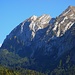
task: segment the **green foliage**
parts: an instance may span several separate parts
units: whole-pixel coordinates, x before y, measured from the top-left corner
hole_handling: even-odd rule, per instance
[[[39,50],[41,51],[34,53],[36,54],[35,57],[37,54],[37,58],[35,59],[31,59],[30,57],[30,59],[26,57],[21,57],[17,54],[13,52],[11,52],[5,49],[1,49],[0,52],[0,64],[7,67],[10,67],[10,69],[3,67],[0,66],[0,75],[74,75],[75,73],[75,64],[72,64],[72,60],[75,58],[75,53],[74,55],[75,51],[75,48],[71,48],[73,49],[67,53],[65,53],[59,58],[55,61],[52,59],[50,58],[57,54],[57,49],[55,47],[54,49],[53,55],[49,56],[45,55],[46,56],[42,56],[44,55],[43,51],[44,47]],[[34,69],[37,71],[32,70]],[[11,44],[12,48],[13,48],[13,47]],[[43,74],[44,72],[46,74]],[[40,55],[40,59],[39,57]],[[41,73],[42,71],[43,73]],[[55,50],[56,49],[56,52]],[[73,59],[72,58],[73,56]],[[38,71],[40,72],[37,72]]]
[[[66,63],[63,63],[63,60],[60,59],[58,66],[50,72],[50,75],[75,75],[75,65],[71,65],[70,62],[70,56],[69,54],[64,62]],[[65,65],[64,66],[64,64],[65,64]]]
[[[46,75],[43,73],[32,70],[29,70],[25,69],[27,70],[20,68],[22,69],[17,70],[9,69],[5,67],[1,66],[0,67],[0,75]]]
[[[60,67],[62,68],[57,68],[53,70],[50,74],[51,75],[75,75],[75,65],[71,67],[70,67],[67,69]]]
[[[0,75],[21,75],[20,72],[12,70],[9,69],[2,66],[0,66]]]
[[[70,54],[68,54],[59,60],[57,67],[53,68],[50,72],[50,69],[48,67],[49,66],[51,65],[49,63],[47,67],[47,65],[47,62],[45,68],[46,68],[48,69],[44,72],[47,74],[41,73],[42,72],[43,64],[41,67],[39,66],[35,68],[38,68],[40,72],[39,72],[32,70],[27,69],[24,67],[28,65],[29,66],[30,65],[31,67],[31,65],[34,66],[32,64],[37,64],[36,65],[38,64],[34,62],[35,60],[36,59],[32,60],[31,59],[31,63],[33,63],[31,64],[30,64],[30,60],[26,57],[22,58],[18,56],[19,55],[12,53],[14,52],[9,52],[9,51],[5,49],[1,49],[3,50],[0,50],[0,64],[5,66],[9,66],[11,68],[5,68],[7,67],[0,66],[0,75],[75,75],[75,65],[70,64],[71,60],[70,62],[71,58]],[[46,62],[44,61],[43,61],[44,63]],[[45,56],[44,58],[46,59]],[[41,61],[40,63],[42,64]],[[25,68],[22,68],[23,67]]]
[[[70,55],[68,55],[66,61],[66,63],[69,63],[70,59]]]
[[[22,58],[20,57],[16,54],[12,52],[7,51],[9,50],[3,49],[1,50],[0,51],[0,64],[3,65],[11,67],[15,67],[13,68],[17,67],[21,67],[21,63],[23,66],[23,62],[25,66],[25,62],[27,66],[27,62],[29,65],[29,61],[27,57]]]

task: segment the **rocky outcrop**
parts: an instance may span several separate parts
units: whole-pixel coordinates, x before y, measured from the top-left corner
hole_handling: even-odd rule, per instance
[[[14,50],[16,54],[19,54],[19,56],[23,56],[24,58],[26,56],[30,58],[35,58],[36,56],[40,56],[41,54],[41,52],[39,51],[43,50],[42,54],[44,55],[42,56],[46,55],[53,56],[54,59],[55,57],[55,59],[61,56],[64,52],[68,51],[74,47],[75,45],[74,41],[75,42],[74,38],[75,36],[74,34],[75,30],[75,7],[73,6],[69,6],[64,12],[57,17],[55,18],[51,18],[49,15],[45,14],[39,17],[35,16],[35,15],[31,17],[28,19],[27,19],[21,23],[15,28],[11,31],[11,32],[6,38],[3,43],[1,48],[9,49],[7,50],[14,52]]]

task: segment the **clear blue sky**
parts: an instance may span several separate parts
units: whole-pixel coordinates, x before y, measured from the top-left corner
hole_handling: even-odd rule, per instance
[[[56,17],[57,16],[63,11],[70,5],[71,5],[75,6],[75,0],[0,0],[0,43],[2,43],[6,36],[7,35],[11,32],[10,31],[20,23],[26,19],[33,15],[35,15],[39,16],[43,14],[48,14],[52,16],[50,17]]]

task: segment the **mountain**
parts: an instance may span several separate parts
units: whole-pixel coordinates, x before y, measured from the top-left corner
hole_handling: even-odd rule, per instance
[[[18,60],[23,60],[20,63],[22,68],[26,68],[39,71],[44,72],[52,71],[52,69],[54,73],[54,69],[57,68],[57,67],[60,63],[62,60],[62,66],[60,67],[64,67],[64,69],[68,68],[68,64],[71,68],[74,64],[75,66],[75,56],[74,52],[75,48],[75,6],[69,6],[66,10],[62,12],[59,16],[55,18],[50,18],[52,17],[46,14],[42,15],[43,16],[38,17],[34,15],[27,19],[21,23],[11,31],[9,35],[7,35],[7,36],[3,43],[1,47],[1,53],[3,50],[5,54],[7,52],[5,52],[6,50],[9,54],[8,57],[9,55],[12,59],[16,57],[17,62],[16,62],[13,64],[17,63],[16,66],[18,65],[19,67],[19,63]],[[11,64],[7,63],[10,68]],[[10,56],[13,54],[14,57],[12,57]],[[9,58],[7,59],[7,54],[6,57],[7,60],[9,60]],[[2,63],[1,61],[0,64],[1,62],[4,66],[5,64]],[[3,61],[6,61],[4,58]],[[9,53],[13,53],[11,54]],[[27,62],[26,60],[27,58]],[[23,61],[24,60],[26,61]]]

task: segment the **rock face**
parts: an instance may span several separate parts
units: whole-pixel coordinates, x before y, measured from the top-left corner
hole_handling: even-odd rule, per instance
[[[12,36],[20,37],[18,38],[25,42],[27,43],[29,40],[29,42],[32,41],[32,40],[35,36],[37,31],[41,29],[43,29],[48,26],[49,22],[51,19],[52,18],[48,15],[43,15],[39,17],[35,16],[33,16],[23,22],[12,31],[7,37],[8,39],[11,38],[12,38]]]
[[[35,62],[38,64],[40,64],[40,61],[43,66],[45,60],[46,61],[47,61],[45,65],[44,64],[44,69],[47,65],[47,63],[53,63],[53,61],[55,61],[59,59],[63,54],[72,50],[72,49],[75,50],[75,7],[73,6],[69,6],[64,12],[57,17],[55,18],[51,18],[49,15],[45,14],[39,17],[35,16],[35,15],[26,20],[21,23],[15,28],[13,29],[9,35],[7,35],[7,36],[3,43],[1,48],[3,49],[7,49],[11,52],[15,52],[17,54],[21,57],[25,57],[32,58],[36,60]],[[72,58],[74,58],[75,56],[74,54]],[[75,61],[75,59],[72,59],[72,61]],[[50,60],[47,60],[48,59]]]

